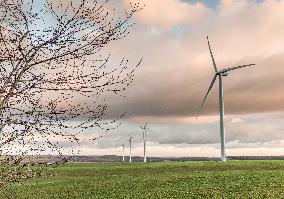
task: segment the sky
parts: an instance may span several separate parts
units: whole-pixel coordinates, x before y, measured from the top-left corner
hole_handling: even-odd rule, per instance
[[[135,24],[127,38],[112,43],[106,51],[111,54],[111,60],[118,63],[123,57],[127,57],[132,65],[136,65],[142,57],[142,63],[137,70],[134,81],[124,94],[125,99],[117,96],[108,98],[109,108],[105,120],[116,118],[125,113],[124,118],[120,120],[120,126],[112,131],[107,133],[99,131],[86,131],[81,137],[95,136],[102,137],[94,143],[82,143],[80,149],[82,155],[103,155],[107,154],[122,155],[122,143],[129,147],[128,136],[133,136],[133,156],[143,156],[142,129],[138,126],[148,123],[147,138],[147,156],[205,156],[216,157],[220,156],[220,146],[218,100],[218,88],[215,84],[197,121],[195,116],[205,94],[214,75],[214,70],[205,37],[209,36],[214,56],[219,70],[224,68],[246,64],[255,64],[257,65],[230,72],[228,76],[223,78],[225,109],[226,155],[284,155],[284,47],[284,1],[274,0],[139,0],[111,0],[110,5],[122,9],[127,9],[130,2],[139,1],[147,6],[134,17]]]
[[[138,70],[134,82],[127,91],[125,100],[112,99],[109,116],[117,113],[126,112],[126,116],[119,127],[113,132],[103,136],[96,144],[83,147],[86,154],[121,154],[121,144],[128,146],[128,135],[133,136],[134,155],[143,155],[142,134],[139,124],[148,123],[148,156],[220,156],[220,144],[218,106],[218,89],[215,85],[197,121],[195,115],[214,75],[214,71],[207,45],[206,36],[209,36],[215,58],[219,69],[244,64],[257,64],[254,66],[231,72],[224,80],[225,120],[227,155],[284,155],[284,93],[283,79],[284,75],[283,64],[284,23],[283,16],[284,2],[273,0],[268,1],[238,0],[204,1],[158,0],[143,0],[146,6],[135,18],[136,25],[129,37],[112,45],[110,49],[115,60],[125,56],[133,63],[143,57],[142,65]],[[124,6],[130,1],[120,1]]]

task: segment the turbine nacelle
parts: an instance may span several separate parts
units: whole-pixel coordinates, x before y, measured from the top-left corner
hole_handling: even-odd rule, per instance
[[[222,76],[228,76],[228,72],[225,72],[221,73],[217,73],[220,74]]]

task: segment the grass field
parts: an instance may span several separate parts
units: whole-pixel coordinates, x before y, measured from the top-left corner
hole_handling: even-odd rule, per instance
[[[226,163],[216,162],[186,162],[174,163],[170,162],[166,163],[127,163],[123,164],[119,163],[102,163],[86,164],[73,163],[63,165],[58,167],[52,171],[58,175],[52,177],[48,177],[37,179],[33,179],[23,184],[14,185],[5,190],[0,193],[0,198],[31,199],[43,199],[47,198],[60,199],[77,198],[75,199],[96,198],[119,198],[123,199],[148,198],[158,199],[173,198],[273,198],[284,198],[284,161],[231,161]]]

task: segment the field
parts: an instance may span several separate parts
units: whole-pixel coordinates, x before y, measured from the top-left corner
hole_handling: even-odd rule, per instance
[[[60,199],[77,198],[75,199],[96,198],[119,198],[123,199],[148,198],[158,199],[173,198],[284,198],[284,161],[280,160],[276,161],[230,161],[225,163],[217,162],[175,162],[153,163],[124,163],[70,163],[57,167],[52,171],[56,176],[29,180],[28,182],[11,186],[0,193],[0,198],[31,199],[43,199],[47,198]]]

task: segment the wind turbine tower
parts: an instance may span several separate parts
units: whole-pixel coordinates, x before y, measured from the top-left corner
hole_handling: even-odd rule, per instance
[[[125,158],[124,153],[125,146],[126,145],[122,144],[122,150],[123,156],[122,157],[122,161],[125,162]]]
[[[132,144],[132,137],[129,137],[129,145],[130,149],[129,153],[130,151],[129,158],[129,162],[132,162],[131,158],[132,158],[131,150]]]
[[[197,114],[197,119],[209,94],[218,76],[219,82],[219,102],[220,122],[220,127],[221,147],[221,161],[225,162],[226,161],[225,146],[225,137],[224,118],[224,105],[223,92],[222,77],[227,76],[228,76],[228,72],[249,66],[252,66],[256,64],[241,65],[220,70],[218,70],[212,51],[208,37],[207,35],[207,37],[208,45],[212,61],[215,72],[215,74],[207,92],[204,98]]]

